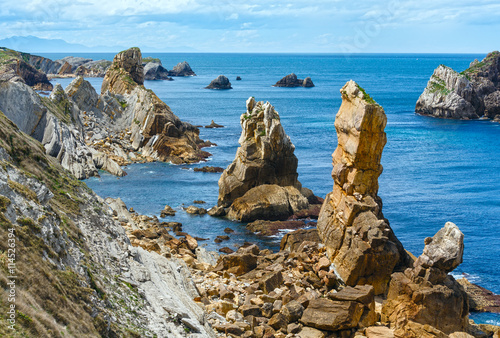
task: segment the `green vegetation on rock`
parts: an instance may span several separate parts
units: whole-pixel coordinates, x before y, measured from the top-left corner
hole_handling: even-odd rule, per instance
[[[377,106],[381,106],[363,89],[363,88],[357,84],[356,84],[358,88],[363,94],[363,98],[367,103],[372,104]]]
[[[446,86],[446,83],[440,78],[434,75],[432,75],[430,83],[430,92],[433,93],[438,93],[443,95],[447,95],[451,93],[451,89],[450,91]]]

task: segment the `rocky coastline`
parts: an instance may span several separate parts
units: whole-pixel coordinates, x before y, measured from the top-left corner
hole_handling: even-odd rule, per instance
[[[443,118],[469,120],[486,118],[500,123],[500,53],[496,51],[488,54],[480,63],[477,59],[471,63],[469,68],[460,73],[444,65],[438,66],[431,77],[424,91],[416,103],[415,112],[421,115]]]
[[[40,97],[34,89],[48,88],[48,76],[38,69],[57,70],[48,60],[0,48],[8,56],[0,59],[0,233],[7,239],[10,229],[15,229],[19,248],[27,254],[19,258],[18,313],[21,335],[49,337],[75,336],[136,337],[244,337],[248,338],[403,337],[499,337],[499,327],[475,324],[468,319],[469,311],[499,311],[500,298],[466,281],[456,281],[450,274],[463,261],[464,235],[456,225],[448,221],[433,237],[426,238],[422,254],[417,257],[406,251],[383,214],[378,179],[382,172],[381,157],[387,138],[384,130],[388,121],[383,108],[354,81],[347,82],[340,91],[342,102],[334,121],[338,144],[332,155],[333,190],[322,200],[298,181],[296,149],[281,123],[280,115],[270,103],[249,98],[240,120],[242,131],[234,161],[225,168],[204,166],[195,171],[220,174],[217,206],[207,210],[200,199],[180,211],[166,205],[160,214],[163,219],[184,211],[196,217],[224,217],[246,223],[249,230],[268,237],[284,229],[294,229],[283,237],[278,253],[247,242],[239,248],[221,248],[222,254],[207,251],[199,243],[205,240],[184,232],[181,224],[136,213],[119,198],[100,198],[78,179],[90,178],[103,169],[117,176],[126,175],[121,166],[136,162],[164,161],[179,164],[200,162],[211,155],[200,148],[212,144],[199,138],[199,128],[180,120],[156,94],[144,87],[144,80],[196,75],[185,61],[169,72],[156,59],[144,59],[138,47],[119,52],[105,69],[100,94],[80,75],[64,89],[56,84],[49,97]],[[450,89],[425,94],[434,101],[442,99],[455,102],[437,113],[440,117],[478,118],[477,102],[485,116],[491,117],[496,108],[490,105],[498,54],[493,53],[462,77],[442,65],[435,72],[433,83],[450,82]],[[102,65],[90,67],[88,59],[66,58],[57,74],[99,74]],[[0,292],[7,293],[8,273],[0,268]],[[296,76],[282,82],[313,86],[311,79],[297,80]],[[233,232],[229,228],[215,240],[223,243]],[[213,121],[207,128],[222,128]],[[228,78],[216,82],[227,87]],[[0,327],[0,336],[7,335],[5,327]],[[7,242],[0,244],[3,253],[7,248]]]

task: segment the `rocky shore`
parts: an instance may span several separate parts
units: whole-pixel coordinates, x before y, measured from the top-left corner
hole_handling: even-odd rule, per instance
[[[471,63],[469,68],[464,71],[459,73],[448,67],[441,65],[435,70],[428,83],[424,91],[417,101],[415,111],[418,114],[442,118],[461,119],[466,120],[482,118],[487,118],[500,122],[500,53],[496,51],[488,54],[480,63],[477,59]]]
[[[344,337],[497,337],[500,327],[474,324],[468,317],[470,311],[499,310],[499,297],[463,280],[457,282],[450,274],[463,261],[464,235],[456,225],[448,221],[433,237],[426,237],[422,254],[418,258],[405,250],[383,214],[378,188],[387,119],[383,108],[352,80],[341,88],[342,103],[334,120],[338,143],[332,157],[334,187],[324,200],[298,182],[296,149],[282,125],[279,114],[269,102],[259,102],[250,96],[240,120],[242,131],[234,161],[226,168],[202,166],[197,171],[220,174],[218,204],[207,211],[204,201],[195,200],[191,206],[176,210],[167,205],[160,212],[161,218],[172,217],[178,212],[228,218],[248,223],[247,228],[266,237],[284,229],[297,230],[284,235],[277,253],[248,242],[238,248],[222,248],[223,255],[203,249],[204,240],[184,232],[181,223],[138,214],[118,198],[101,199],[78,179],[98,175],[99,168],[119,176],[126,175],[121,166],[134,162],[167,161],[177,164],[198,162],[210,155],[199,148],[211,144],[200,139],[198,128],[179,119],[144,83],[147,76],[174,76],[153,59],[144,60],[138,47],[119,52],[106,70],[100,94],[82,77],[76,77],[66,89],[56,85],[48,98],[41,98],[32,87],[43,86],[46,77],[16,52],[1,50],[0,70],[0,235],[5,239],[14,230],[20,254],[17,258],[17,317],[20,336],[189,337],[305,338]],[[450,79],[465,96],[478,91],[444,67],[435,76]],[[471,67],[488,87],[493,76],[482,67],[496,63],[495,54]],[[4,263],[0,271],[1,297],[8,296],[9,274]],[[195,75],[186,62],[173,68],[178,77]],[[214,240],[222,243],[232,235],[229,228]],[[0,241],[0,252],[8,250],[8,241]],[[0,327],[0,336],[9,336],[6,325]],[[0,310],[6,313],[9,305],[1,301]],[[49,62],[39,59],[39,64],[49,68]],[[0,255],[0,262],[7,262],[5,255]],[[212,122],[208,127],[222,127]]]

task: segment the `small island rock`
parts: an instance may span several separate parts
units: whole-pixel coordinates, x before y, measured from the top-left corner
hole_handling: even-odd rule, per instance
[[[296,74],[292,73],[284,77],[275,84],[274,87],[314,87],[314,85],[310,77],[305,78],[307,79],[301,80],[303,79],[298,79]]]
[[[204,88],[209,89],[232,89],[231,84],[229,80],[226,76],[222,75],[220,75],[215,79],[206,87]]]

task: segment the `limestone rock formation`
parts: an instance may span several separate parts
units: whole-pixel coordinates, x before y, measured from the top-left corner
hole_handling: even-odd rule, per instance
[[[168,76],[175,76],[179,77],[186,76],[196,76],[195,72],[191,69],[190,65],[185,61],[179,63],[170,71],[169,72]]]
[[[275,84],[274,87],[314,87],[314,85],[310,77],[305,78],[307,79],[301,80],[303,79],[298,79],[296,74],[292,73],[284,77]]]
[[[144,77],[141,52],[138,48],[132,48],[116,55],[112,64],[108,70],[102,84],[101,95],[109,95],[116,98],[123,103],[123,110],[120,116],[114,117],[115,130],[129,128],[131,145],[134,150],[141,150],[143,155],[155,160],[168,161],[176,164],[197,162],[209,156],[209,154],[200,150],[198,145],[204,142],[199,139],[199,130],[190,124],[183,122],[171,111],[169,106],[162,101],[150,90],[145,89],[143,85]]]
[[[237,151],[234,161],[224,171],[219,181],[219,195],[218,202],[219,206],[229,207],[235,199],[242,196],[253,187],[265,184],[275,184],[281,186],[293,186],[300,190],[301,185],[298,180],[297,167],[298,161],[294,153],[295,148],[281,125],[279,115],[270,103],[258,102],[252,97],[247,100],[247,112],[241,115],[240,120],[242,131],[239,141],[240,146]]]
[[[229,80],[226,76],[222,75],[219,75],[216,79],[212,80],[210,84],[206,87],[204,88],[209,89],[232,89],[231,84]]]
[[[144,69],[144,76],[145,80],[173,80],[173,79],[169,77],[169,71],[162,66],[161,61],[159,62],[151,62],[143,63]]]
[[[363,284],[373,285],[376,294],[381,294],[386,290],[391,274],[396,267],[405,263],[406,253],[392,231],[387,220],[383,217],[381,199],[377,196],[378,188],[378,177],[383,172],[380,163],[383,148],[386,142],[385,128],[386,118],[384,111],[364,90],[351,80],[341,89],[342,104],[336,116],[335,125],[338,137],[338,145],[333,155],[333,167],[332,176],[334,180],[333,191],[327,195],[318,219],[318,231],[331,260],[340,276],[347,285],[352,286]]]
[[[52,85],[48,80],[46,75],[33,67],[27,62],[25,61],[24,54],[5,48],[0,48],[0,82],[4,82],[8,81],[15,82],[22,82],[32,87],[36,90],[52,90]]]
[[[104,336],[123,337],[134,335],[180,338],[186,336],[186,330],[193,337],[215,337],[212,329],[206,321],[204,312],[192,300],[199,295],[187,266],[175,258],[167,258],[132,245],[119,221],[113,219],[112,213],[102,199],[62,168],[55,159],[45,154],[43,146],[37,141],[23,133],[10,121],[0,113],[0,219],[2,224],[0,236],[5,239],[15,230],[16,249],[24,254],[16,256],[16,310],[23,312],[17,318],[15,329],[17,335],[41,337],[58,336],[61,331],[71,336]],[[0,277],[4,282],[10,280],[7,270],[1,268]],[[1,329],[2,335],[11,335],[6,327]],[[6,302],[2,302],[2,311],[7,311]]]
[[[82,130],[82,123],[79,118],[79,110],[70,100],[60,85],[55,87],[49,98],[41,98],[25,83],[8,81],[0,83],[0,109],[9,118],[24,132],[42,143],[47,154],[58,159],[59,163],[79,179],[87,178],[98,174],[98,169],[108,169],[116,175],[122,176],[126,173],[111,159],[88,147],[85,143]]]
[[[441,65],[435,70],[424,91],[418,100],[414,111],[418,114],[442,118],[463,119],[475,119],[483,117],[500,120],[500,52],[492,52],[485,57],[481,62],[472,62],[469,68],[464,71],[459,73],[448,67]]]
[[[448,275],[462,260],[463,248],[463,235],[455,224],[448,222],[432,239],[428,238],[423,253],[414,263],[413,268],[409,268],[402,272],[397,272],[392,275],[390,285],[382,311],[383,320],[393,323],[396,336],[403,336],[416,337],[420,336],[426,331],[425,326],[431,326],[445,334],[456,332],[466,331],[468,324],[468,305],[467,296],[463,288],[452,276]]]

